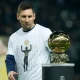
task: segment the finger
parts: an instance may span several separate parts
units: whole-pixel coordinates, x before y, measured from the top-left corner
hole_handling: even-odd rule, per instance
[[[15,75],[19,73],[14,72],[14,76]]]
[[[11,74],[9,78],[11,79],[9,80],[15,80],[14,76],[12,75]]]
[[[11,80],[11,76],[9,74],[8,76],[9,80]]]
[[[13,80],[11,76],[7,77],[10,79],[8,80]]]

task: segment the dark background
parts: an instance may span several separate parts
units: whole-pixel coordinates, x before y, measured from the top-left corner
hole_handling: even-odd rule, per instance
[[[80,0],[25,0],[26,1],[31,1],[34,6],[36,13],[36,18],[35,22],[49,28],[53,31],[57,30],[61,30],[65,32],[70,36],[70,40],[71,44],[69,49],[68,49],[66,53],[69,55],[70,61],[71,63],[75,63],[75,78],[73,79],[78,80],[80,80],[79,76],[80,74]],[[24,0],[0,0],[0,36],[6,36],[8,37],[14,32],[20,28],[20,25],[16,18],[16,16],[17,8],[20,2]]]

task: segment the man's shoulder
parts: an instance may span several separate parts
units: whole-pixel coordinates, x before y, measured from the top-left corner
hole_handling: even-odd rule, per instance
[[[50,29],[46,27],[39,24],[37,24],[35,25],[39,27],[39,29],[46,30],[50,30]]]
[[[21,32],[21,28],[19,29],[15,32],[10,35],[10,38],[13,38],[17,36],[17,33]]]

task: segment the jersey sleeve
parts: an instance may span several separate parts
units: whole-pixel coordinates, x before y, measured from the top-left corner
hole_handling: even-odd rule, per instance
[[[42,30],[42,34],[44,41],[47,41],[49,38],[52,32],[49,28],[44,28],[46,29]]]
[[[13,44],[14,44],[12,40],[13,40],[12,37],[10,37],[8,43],[8,50],[7,55],[14,55],[14,53]]]
[[[49,48],[48,44],[48,40],[50,36],[52,33],[52,31],[48,28],[44,28],[46,29],[42,30],[42,35],[45,45],[50,53],[51,52],[53,51]]]
[[[13,41],[14,37],[13,39],[12,35],[9,39],[8,44],[8,51],[6,57],[5,64],[6,62],[7,73],[9,73],[11,71],[15,71],[15,64],[16,64],[14,55],[14,51],[13,47],[14,49],[13,43],[14,45]]]

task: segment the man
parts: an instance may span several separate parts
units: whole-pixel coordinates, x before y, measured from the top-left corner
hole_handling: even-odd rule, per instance
[[[42,80],[42,64],[44,64],[45,62],[45,64],[50,62],[49,56],[49,52],[46,47],[45,44],[45,43],[48,39],[51,33],[52,33],[50,29],[44,27],[38,24],[35,24],[34,22],[35,18],[35,14],[32,4],[28,3],[30,2],[23,1],[25,2],[21,2],[18,8],[17,16],[17,20],[18,19],[20,23],[22,28],[21,28],[10,36],[8,46],[8,50],[6,58],[6,65],[8,73],[8,76],[10,80],[15,80],[15,79],[14,75],[18,74],[18,79],[21,80]],[[17,67],[17,73],[15,70],[15,63]]]

